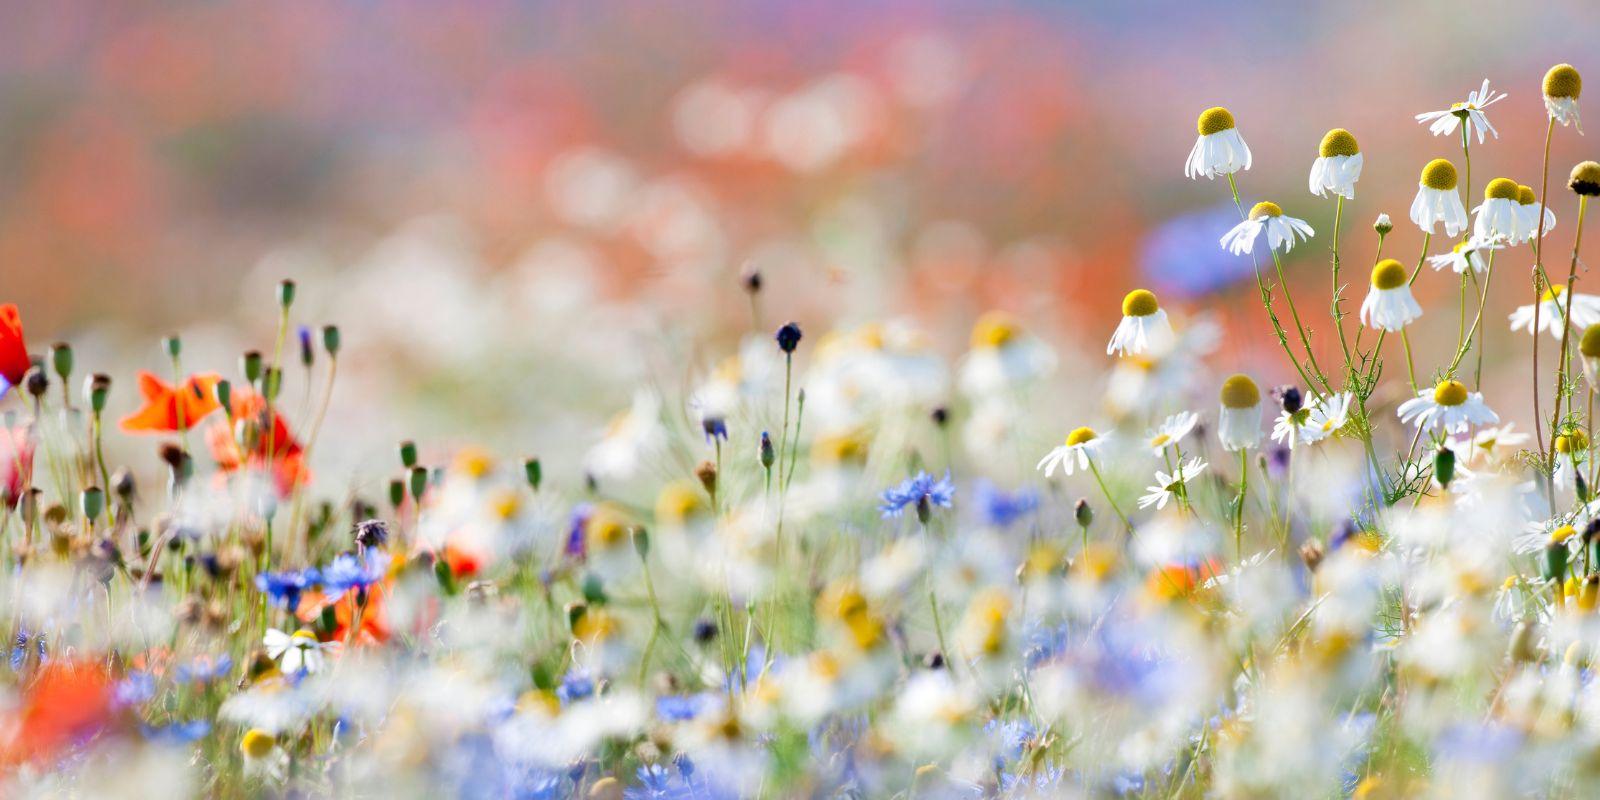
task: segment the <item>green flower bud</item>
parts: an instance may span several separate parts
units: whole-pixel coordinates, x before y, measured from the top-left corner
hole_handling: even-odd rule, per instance
[[[277,299],[281,308],[288,309],[293,303],[295,299],[296,289],[296,285],[293,280],[285,279],[278,284],[277,291]]]
[[[90,520],[97,518],[103,512],[105,505],[105,493],[100,487],[91,486],[81,492],[80,497],[80,507],[84,517]]]
[[[341,345],[341,337],[339,328],[334,325],[327,325],[322,328],[322,337],[324,349],[332,356],[338,355]]]
[[[410,440],[405,440],[400,442],[398,451],[403,467],[407,469],[411,469],[417,465],[418,456],[417,447],[414,441]]]
[[[542,466],[540,460],[536,457],[525,459],[524,466],[525,477],[532,490],[538,491],[542,482]]]
[[[427,487],[429,475],[427,469],[421,466],[415,466],[410,469],[409,481],[410,494],[414,501],[420,502],[421,499]]]
[[[248,384],[255,386],[260,381],[264,368],[264,358],[260,351],[251,350],[244,353],[241,358],[241,367]]]
[[[51,345],[49,352],[51,362],[57,375],[65,381],[73,371],[74,361],[74,353],[70,344],[63,342],[59,342]]]

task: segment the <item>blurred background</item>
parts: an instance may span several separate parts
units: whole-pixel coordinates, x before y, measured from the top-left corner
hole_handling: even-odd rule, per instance
[[[158,337],[181,331],[189,367],[234,372],[240,350],[270,347],[275,325],[272,284],[287,276],[301,283],[296,322],[341,324],[348,344],[329,425],[353,465],[388,462],[387,442],[406,435],[493,441],[508,452],[582,447],[643,380],[677,387],[735,348],[743,335],[794,319],[811,331],[889,317],[911,318],[947,358],[958,357],[980,312],[1004,308],[1061,351],[1072,403],[1092,405],[1120,295],[1146,284],[1178,315],[1213,309],[1224,335],[1209,368],[1286,379],[1244,259],[1224,255],[1215,242],[1237,219],[1223,182],[1182,177],[1198,111],[1228,105],[1256,156],[1240,183],[1247,203],[1271,197],[1320,231],[1286,266],[1323,352],[1338,350],[1325,316],[1333,203],[1306,193],[1306,174],[1325,130],[1345,126],[1359,138],[1367,165],[1343,233],[1352,325],[1377,241],[1369,226],[1381,210],[1398,221],[1385,253],[1414,262],[1422,237],[1404,218],[1425,160],[1460,156],[1458,140],[1433,137],[1411,117],[1461,100],[1486,77],[1511,97],[1489,110],[1501,137],[1473,150],[1474,189],[1498,174],[1537,186],[1545,117],[1538,88],[1546,67],[1565,60],[1592,72],[1600,12],[1590,0],[1527,3],[787,2],[339,2],[284,0],[133,2],[8,3],[0,50],[0,297],[20,305],[33,349],[68,338],[87,368],[114,371],[119,412],[133,408],[132,370],[164,368]],[[1528,300],[1526,255],[1499,268],[1490,303],[1490,403],[1527,341],[1504,332],[1505,313]],[[1436,317],[1417,342],[1420,364],[1433,364],[1455,342],[1455,281],[1428,273],[1418,295]],[[1556,252],[1570,249],[1573,197],[1563,187],[1568,168],[1598,151],[1569,128],[1557,133],[1551,163]],[[740,285],[744,270],[759,270],[765,287],[754,307]],[[1532,409],[1508,388],[1502,414],[1522,420]]]

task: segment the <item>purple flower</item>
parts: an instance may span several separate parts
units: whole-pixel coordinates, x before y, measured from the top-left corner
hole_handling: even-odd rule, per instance
[[[921,472],[898,485],[884,491],[881,496],[880,510],[884,518],[899,518],[907,507],[915,507],[920,521],[926,522],[932,507],[950,508],[955,490],[948,471],[942,479],[936,481],[928,472]]]

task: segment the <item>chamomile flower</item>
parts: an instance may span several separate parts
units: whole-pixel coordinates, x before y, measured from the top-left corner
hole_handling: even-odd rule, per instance
[[[1484,190],[1484,202],[1473,210],[1475,216],[1474,237],[1482,239],[1503,239],[1513,246],[1531,237],[1531,227],[1519,201],[1519,185],[1509,178],[1497,178],[1490,181]]]
[[[1584,330],[1578,345],[1584,374],[1591,387],[1600,390],[1600,324],[1589,324]]]
[[[1469,438],[1453,440],[1453,448],[1463,455],[1464,462],[1471,464],[1480,457],[1491,462],[1498,460],[1503,451],[1515,451],[1518,447],[1531,439],[1530,434],[1514,431],[1515,423],[1508,423],[1503,426],[1483,428]]]
[[[1574,485],[1576,475],[1580,473],[1580,468],[1587,463],[1590,450],[1590,444],[1586,435],[1581,429],[1570,428],[1555,437],[1555,460],[1556,468],[1551,480],[1557,489],[1571,489]]]
[[[1235,126],[1234,116],[1225,108],[1213,106],[1200,114],[1197,123],[1198,138],[1186,161],[1185,176],[1194,179],[1201,176],[1212,178],[1219,174],[1230,174],[1249,168],[1251,164],[1251,153]]]
[[[263,646],[268,656],[278,663],[280,671],[287,675],[319,672],[325,664],[325,646],[309,629],[301,629],[289,634],[277,629],[268,629],[263,637]]]
[[[275,736],[258,728],[251,728],[241,737],[240,747],[246,773],[251,776],[273,780],[280,780],[284,777],[288,762],[288,756],[279,745]]]
[[[1320,397],[1309,409],[1309,413],[1299,433],[1300,441],[1308,443],[1313,443],[1327,439],[1344,427],[1349,419],[1349,412],[1353,399],[1353,393],[1346,392]]]
[[[1525,185],[1518,185],[1518,201],[1524,220],[1525,227],[1529,232],[1529,239],[1539,236],[1541,209],[1544,222],[1543,231],[1546,235],[1556,226],[1556,217],[1554,212],[1545,204],[1540,203],[1532,187]]]
[[[1154,455],[1159,457],[1168,448],[1176,445],[1193,430],[1198,421],[1198,414],[1185,411],[1167,417],[1160,425],[1147,434],[1147,443]]]
[[[1600,196],[1600,162],[1592,161],[1579,162],[1570,172],[1568,185],[1570,189],[1581,197],[1589,197]]]
[[[1578,103],[1582,87],[1581,75],[1572,65],[1563,63],[1550,68],[1544,78],[1542,88],[1544,101],[1549,117],[1564,125],[1575,125],[1581,134]]]
[[[1429,131],[1437,136],[1451,135],[1456,132],[1458,126],[1465,125],[1469,136],[1475,131],[1480,144],[1484,143],[1486,131],[1498,138],[1498,134],[1489,121],[1484,109],[1505,98],[1506,94],[1490,90],[1489,79],[1484,79],[1480,89],[1469,93],[1466,100],[1452,104],[1449,109],[1418,114],[1415,118],[1419,122],[1430,122]]]
[[[1224,380],[1219,395],[1221,407],[1218,420],[1218,436],[1225,450],[1234,451],[1255,447],[1259,442],[1261,434],[1261,393],[1255,382],[1244,374],[1235,374]]]
[[[1174,335],[1165,310],[1161,308],[1155,295],[1148,290],[1138,289],[1126,294],[1122,304],[1123,317],[1110,340],[1106,351],[1108,355],[1114,354],[1129,355],[1144,353],[1153,350],[1164,350],[1172,344]]]
[[[1417,396],[1401,404],[1396,412],[1402,424],[1415,422],[1419,429],[1441,431],[1445,433],[1461,433],[1471,427],[1497,424],[1500,418],[1485,404],[1481,393],[1471,392],[1458,380],[1444,380],[1431,389],[1418,390]]]
[[[1454,237],[1468,226],[1468,215],[1457,191],[1458,173],[1453,164],[1447,159],[1437,158],[1426,164],[1420,175],[1418,192],[1410,208],[1410,219],[1427,233],[1433,233],[1437,223],[1443,223],[1446,235]]]
[[[1175,471],[1170,475],[1160,471],[1155,472],[1155,485],[1146,487],[1147,493],[1139,499],[1138,505],[1140,509],[1148,508],[1153,505],[1158,510],[1164,509],[1165,505],[1175,496],[1185,496],[1188,481],[1193,480],[1209,465],[1198,458],[1192,458],[1184,463],[1180,463]]]
[[[970,350],[962,363],[958,380],[962,390],[969,396],[984,398],[1009,390],[1051,373],[1056,365],[1055,355],[1049,346],[1036,337],[1028,334],[1006,313],[992,310],[982,315],[972,329]]]
[[[1280,250],[1286,253],[1292,248],[1298,239],[1309,239],[1315,231],[1303,220],[1284,215],[1282,209],[1277,204],[1265,201],[1255,204],[1245,220],[1240,222],[1221,238],[1220,245],[1235,255],[1251,253],[1257,239],[1265,232],[1270,250]]]
[[[1281,404],[1281,410],[1274,423],[1272,434],[1272,440],[1293,450],[1302,440],[1302,429],[1310,416],[1311,410],[1303,405],[1303,398],[1299,389],[1291,386],[1278,389],[1274,392]]]
[[[1036,469],[1042,469],[1048,479],[1058,467],[1066,475],[1072,475],[1076,469],[1087,469],[1090,465],[1092,456],[1096,456],[1109,438],[1102,436],[1090,427],[1079,427],[1070,432],[1063,444],[1054,448],[1036,465]]]
[[[1548,520],[1543,522],[1532,522],[1528,524],[1526,532],[1513,538],[1510,543],[1512,552],[1521,555],[1537,553],[1553,546],[1570,548],[1582,538],[1576,536],[1577,531],[1573,525],[1559,520]]]
[[[1566,285],[1554,284],[1546,291],[1541,299],[1538,317],[1538,330],[1548,330],[1554,338],[1561,339],[1564,326],[1561,321],[1566,313],[1567,299]],[[1583,329],[1600,321],[1600,296],[1573,293],[1570,299],[1572,323]],[[1525,305],[1517,308],[1509,317],[1512,331],[1526,329],[1532,334],[1537,332],[1534,327],[1535,317],[1535,305]]]
[[[1454,245],[1450,252],[1428,257],[1428,262],[1436,271],[1448,267],[1457,274],[1463,274],[1469,269],[1480,276],[1487,268],[1487,260],[1484,255],[1488,251],[1501,249],[1504,245],[1496,241],[1474,236]]]
[[[1405,267],[1395,259],[1384,259],[1375,266],[1371,275],[1371,288],[1361,307],[1359,316],[1362,322],[1376,329],[1388,331],[1399,331],[1422,315],[1422,309],[1413,296]]]
[[[1309,176],[1309,189],[1314,195],[1325,196],[1328,191],[1350,200],[1354,198],[1354,185],[1359,178],[1363,164],[1363,157],[1354,136],[1347,129],[1337,128],[1327,132],[1319,145],[1319,155],[1313,162]]]

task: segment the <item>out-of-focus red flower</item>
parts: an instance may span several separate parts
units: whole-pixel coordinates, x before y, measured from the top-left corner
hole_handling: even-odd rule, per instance
[[[447,543],[442,549],[439,555],[449,567],[453,577],[458,578],[476,576],[483,566],[484,558],[474,550],[452,543]]]
[[[360,624],[352,639],[352,626],[356,625],[358,591],[348,591],[331,604],[320,590],[304,594],[295,615],[303,622],[313,623],[320,619],[325,609],[331,606],[335,616],[335,626],[329,640],[358,646],[380,644],[388,641],[391,633],[386,604],[394,580],[390,578],[368,587],[365,604],[359,608]]]
[[[231,401],[234,424],[220,422],[207,428],[206,437],[214,459],[223,472],[234,472],[242,467],[270,472],[279,492],[286,495],[310,480],[310,473],[305,462],[303,447],[294,436],[285,419],[274,410],[269,410],[265,402],[259,395],[244,389],[234,389]]]
[[[0,429],[0,504],[8,508],[15,508],[31,474],[35,446],[25,427]]]
[[[0,376],[14,386],[19,384],[31,365],[26,348],[19,310],[15,304],[2,304],[0,308]]]
[[[1146,580],[1146,589],[1150,596],[1161,599],[1170,600],[1194,595],[1205,582],[1224,573],[1225,569],[1217,559],[1209,558],[1197,564],[1168,564],[1153,570]]]
[[[138,411],[122,419],[120,423],[122,431],[144,433],[176,432],[191,429],[202,419],[221,407],[214,395],[215,387],[222,377],[214,372],[190,376],[180,387],[174,387],[150,372],[140,372],[138,376],[139,388],[146,404]]]
[[[0,719],[0,764],[14,765],[29,761],[48,762],[73,745],[90,739],[106,727],[111,720],[114,682],[102,664],[86,661],[53,661],[44,665],[24,691],[21,703],[10,720]]]

